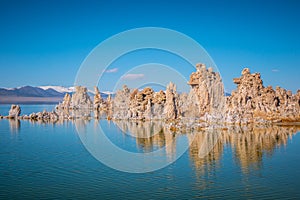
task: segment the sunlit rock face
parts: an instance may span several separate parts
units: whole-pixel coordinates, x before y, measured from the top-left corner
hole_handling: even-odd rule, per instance
[[[47,122],[51,122],[53,123],[59,120],[59,116],[55,111],[49,112],[48,113],[45,109],[44,111],[35,113],[32,113],[28,116],[22,116],[22,119],[27,119],[41,121],[46,123]]]
[[[109,95],[107,99],[103,99],[101,96],[101,92],[100,94],[98,87],[95,86],[94,89],[94,93],[95,93],[94,97],[93,106],[94,112],[94,116],[95,118],[99,118],[104,115],[108,115],[112,108],[111,109],[112,104],[111,100],[111,96]]]
[[[87,93],[87,88],[82,86],[76,86],[75,89],[76,90],[74,94],[72,95],[71,102],[71,108],[74,109],[87,109],[92,107],[92,102],[88,94]]]
[[[103,103],[103,100],[100,93],[98,89],[99,88],[95,86],[94,89],[95,92],[93,106],[94,104],[94,109],[98,111],[100,111],[101,108]]]
[[[11,105],[11,109],[10,107],[8,118],[14,119],[18,118],[18,117],[21,113],[21,109],[19,105],[13,105],[15,104]]]
[[[82,86],[76,86],[75,88],[75,92],[71,97],[71,95],[67,93],[64,98],[62,102],[55,107],[55,112],[58,116],[58,118],[67,119],[72,119],[76,118],[89,117],[90,115],[90,111],[93,107],[93,103],[90,98],[87,92],[87,88]]]
[[[166,100],[166,95],[164,91],[160,90],[159,92],[155,92],[153,96],[151,107],[151,111],[152,119],[164,119],[164,107]]]
[[[264,87],[259,73],[251,74],[249,69],[245,68],[242,72],[242,77],[234,79],[234,83],[237,84],[237,89],[233,91],[231,96],[227,98],[226,116],[225,119],[226,122],[235,123],[241,123],[262,122],[271,121],[269,122],[294,121],[300,121],[299,96],[299,91],[294,96],[291,91],[287,91],[284,89],[277,86],[275,90],[270,86]]]
[[[64,97],[62,104],[61,102],[61,107],[64,109],[69,109],[70,108],[71,100],[71,95],[68,93],[66,93]]]
[[[127,119],[128,117],[129,110],[130,104],[130,92],[129,88],[125,85],[124,85],[122,90],[117,91],[115,97],[112,102],[112,117],[115,119]]]
[[[129,118],[138,119],[151,119],[152,117],[152,101],[154,92],[152,88],[147,87],[142,90],[143,91],[137,91],[139,90],[135,89],[130,93],[130,99],[128,115]]]
[[[114,99],[110,96],[106,99],[102,99],[101,95],[97,87],[95,87],[95,94],[93,103],[90,99],[85,87],[77,86],[76,91],[73,95],[66,94],[63,101],[55,108],[60,118],[73,118],[79,116],[90,116],[86,113],[77,113],[82,110],[93,109],[95,112],[94,116],[98,119],[100,111],[104,111],[109,119],[144,120],[166,120],[171,123],[176,122],[178,124],[191,123],[191,127],[198,123],[232,123],[236,124],[251,123],[282,122],[291,122],[300,121],[300,90],[295,94],[277,86],[275,90],[270,86],[264,87],[263,82],[259,73],[251,74],[249,69],[245,68],[242,72],[241,77],[232,79],[237,87],[228,98],[224,96],[224,86],[219,73],[214,72],[212,68],[208,68],[203,64],[196,64],[196,71],[191,74],[188,83],[191,86],[190,93],[177,93],[175,84],[171,83],[166,87],[166,91],[155,92],[152,88],[147,87],[142,90],[134,89],[130,89],[125,85],[122,90],[117,91]],[[73,110],[79,110],[76,114]]]
[[[255,123],[278,122],[289,122],[300,121],[300,91],[293,95],[292,92],[279,87],[274,90],[271,86],[265,87],[259,73],[251,74],[248,68],[244,69],[240,78],[236,78],[232,81],[237,85],[237,89],[233,91],[230,97],[225,97],[224,92],[224,87],[219,73],[213,71],[212,68],[206,68],[204,64],[196,64],[197,70],[190,75],[190,79],[188,83],[192,88],[188,94],[183,93],[179,94],[176,91],[176,84],[170,83],[165,91],[154,92],[150,87],[145,88],[141,91],[135,89],[131,91],[125,86],[122,91],[118,91],[113,101],[113,119],[125,119],[148,120],[154,119],[177,120],[193,119],[210,123]]]
[[[210,122],[214,121],[218,121],[223,118],[225,102],[224,93],[224,88],[221,77],[220,77],[219,73],[213,71],[212,68],[208,68],[208,70],[204,64],[197,64],[196,67],[197,70],[190,75],[190,79],[188,83],[191,87],[191,89],[188,95],[181,98],[183,102],[180,109],[183,117],[195,118],[199,118],[202,120]]]
[[[66,93],[64,97],[62,102],[56,106],[56,109],[59,110],[64,110],[75,109],[73,110],[80,109],[86,109],[91,108],[93,104],[87,92],[87,88],[82,86],[76,86],[75,89],[75,93],[71,96],[70,94]]]
[[[70,112],[69,111],[71,103],[71,95],[68,93],[66,93],[64,97],[62,102],[57,105],[56,104],[55,111],[59,117],[60,118],[64,119],[69,117]],[[36,113],[32,113],[30,118],[33,119],[36,117],[35,114]]]
[[[176,91],[176,87],[175,84],[171,83],[168,84],[166,91],[166,101],[164,110],[165,118],[168,119],[177,119],[179,116],[179,114],[178,109],[179,111],[178,104],[178,96]]]
[[[137,89],[133,89],[131,92],[125,85],[122,90],[118,91],[113,101],[113,119],[131,119],[140,120],[163,119],[177,119],[178,115],[178,104],[177,102],[178,96],[176,92],[176,86],[171,82],[167,87],[166,93],[165,91],[154,92],[152,88],[147,87],[140,91]]]

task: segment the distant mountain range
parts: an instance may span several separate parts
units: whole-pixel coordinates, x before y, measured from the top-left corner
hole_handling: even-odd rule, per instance
[[[40,86],[36,87],[30,86],[22,86],[24,87],[12,88],[0,88],[0,104],[23,103],[32,103],[36,104],[47,103],[55,104],[62,101],[65,94],[68,93],[72,94],[71,93],[75,92],[75,87],[50,86]],[[103,98],[107,98],[110,93],[113,97],[115,95],[114,94],[110,92],[100,92]],[[94,92],[88,89],[88,93],[91,98],[93,98],[94,94]],[[226,92],[224,96],[230,96],[230,94]]]
[[[10,89],[0,88],[0,96],[10,96],[29,97],[63,97],[64,95],[64,93],[59,92],[51,88],[49,88],[45,90],[41,88],[37,87],[28,86],[24,86],[24,87]]]
[[[73,87],[51,86],[40,86],[36,87],[30,86],[22,86],[24,87],[12,88],[0,88],[0,103],[57,103],[61,101],[66,93],[71,93],[75,92],[75,88]],[[110,93],[111,92],[100,92],[103,98],[107,98]],[[88,89],[88,94],[92,97],[94,96],[94,92],[89,90]]]

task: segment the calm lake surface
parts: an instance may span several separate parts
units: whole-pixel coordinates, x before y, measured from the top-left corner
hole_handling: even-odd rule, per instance
[[[1,119],[0,124],[0,199],[109,199],[242,199],[300,199],[300,126],[238,127],[232,127],[223,130],[197,131],[190,133],[183,133],[173,134],[165,130],[160,122],[135,123],[129,122],[111,122],[106,120],[74,121],[64,121],[53,124],[38,122],[11,120]],[[147,173],[127,173],[110,168],[97,160],[90,152],[86,145],[89,141],[97,147],[97,134],[89,131],[97,126],[101,126],[107,137],[117,146],[129,152],[151,152],[166,147],[162,152],[159,159],[169,159],[175,156],[182,144],[189,144],[187,151],[173,163],[161,169]],[[21,106],[23,114],[54,109],[53,105],[29,105]],[[9,105],[1,105],[0,110],[0,115],[7,115]],[[208,148],[207,144],[213,144],[213,148]],[[84,133],[76,130],[83,129]]]

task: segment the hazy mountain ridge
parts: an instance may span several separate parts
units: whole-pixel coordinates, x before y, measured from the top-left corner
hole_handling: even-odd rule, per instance
[[[71,93],[75,92],[75,87],[52,86],[36,86],[38,87],[30,86],[21,86],[23,87],[11,88],[0,88],[0,95],[3,96],[18,96],[37,97],[58,97],[63,96],[67,93]],[[93,96],[94,95],[94,91],[88,90],[88,93]],[[111,92],[101,92],[101,94],[106,95],[111,94]]]
[[[75,91],[75,87],[52,86],[36,86],[38,87],[30,86],[21,86],[23,87],[11,88],[0,88],[0,103],[57,103],[61,101],[66,93],[70,93],[71,94]],[[106,99],[110,93],[111,92],[101,92],[101,96]],[[94,95],[94,91],[89,90],[88,93],[92,99]]]
[[[0,96],[9,96],[28,97],[63,97],[65,93],[62,93],[55,90],[51,88],[49,88],[45,90],[41,88],[37,87],[27,86],[25,86],[23,87],[11,89],[0,88]]]

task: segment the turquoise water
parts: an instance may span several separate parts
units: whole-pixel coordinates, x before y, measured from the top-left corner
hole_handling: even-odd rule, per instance
[[[206,156],[199,157],[200,149],[212,139],[210,132],[204,131],[189,133],[170,134],[166,132],[161,124],[150,124],[152,128],[148,131],[149,124],[139,124],[119,122],[115,123],[104,120],[98,121],[66,121],[53,124],[25,121],[10,121],[3,118],[0,122],[0,199],[95,199],[195,199],[199,198],[228,199],[300,199],[300,143],[299,128],[294,126],[284,127],[273,126],[269,127],[244,128],[234,127],[228,130],[217,131],[218,136],[214,146]],[[160,155],[162,159],[172,157],[178,150],[183,141],[190,141],[190,147],[182,156],[170,165],[162,169],[147,173],[127,173],[110,168],[97,160],[86,148],[84,138],[96,138],[95,133],[85,132],[86,136],[76,130],[77,126],[87,128],[100,125],[112,143],[127,151],[134,152],[150,152],[159,149],[168,144],[168,148]],[[151,137],[142,137],[147,134]]]
[[[21,109],[21,115],[28,115],[34,112],[40,112],[44,110],[49,111],[50,111],[54,110],[55,106],[56,105],[41,104],[41,105],[23,104],[20,105]],[[0,115],[5,116],[7,116],[10,108],[10,105],[0,105]]]

